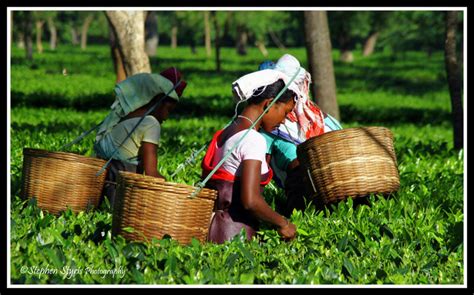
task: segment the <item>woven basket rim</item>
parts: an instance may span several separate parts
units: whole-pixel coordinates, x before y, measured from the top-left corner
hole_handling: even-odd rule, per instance
[[[197,189],[197,187],[186,184],[165,181],[161,178],[131,172],[125,171],[118,171],[119,175],[124,179],[127,180],[127,179],[144,181],[153,185],[159,186],[174,187],[189,190],[193,190]],[[201,192],[199,193],[197,197],[206,198],[215,200],[217,197],[217,191],[209,188],[202,188]],[[160,190],[156,186],[154,190]],[[204,192],[205,196],[202,195]]]
[[[393,134],[389,128],[381,126],[361,126],[357,127],[353,127],[327,132],[317,136],[308,139],[304,142],[297,146],[303,148],[308,145],[310,145],[315,141],[320,141],[325,140],[331,137],[338,136],[345,133],[358,133],[362,131],[380,131],[387,132],[392,138],[393,140]]]
[[[51,158],[68,161],[75,160],[82,163],[100,166],[104,165],[108,161],[95,157],[91,156],[87,156],[75,153],[67,152],[53,151],[49,151],[44,149],[32,148],[23,148],[23,155],[26,156],[40,157]]]

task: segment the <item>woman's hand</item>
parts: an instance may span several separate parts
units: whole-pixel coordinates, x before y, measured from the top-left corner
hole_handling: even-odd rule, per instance
[[[296,225],[295,225],[287,220],[287,224],[283,226],[279,227],[277,231],[282,238],[284,239],[291,240],[295,238],[296,234]]]
[[[244,209],[248,210],[259,219],[272,224],[278,227],[278,233],[285,239],[291,240],[296,236],[296,226],[288,221],[288,220],[276,212],[268,205],[263,197],[260,193],[261,161],[255,160],[243,160],[241,182],[241,201]]]

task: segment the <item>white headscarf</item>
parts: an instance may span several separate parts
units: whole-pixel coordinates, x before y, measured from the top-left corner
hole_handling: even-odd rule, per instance
[[[270,69],[253,72],[245,75],[240,78],[232,83],[232,90],[234,97],[237,101],[245,101],[252,97],[259,88],[272,84],[281,79],[286,84],[291,80],[292,76],[288,76],[284,73],[282,71]],[[296,93],[299,89],[295,83],[291,83],[291,84],[288,88]],[[295,71],[293,75],[297,73]]]

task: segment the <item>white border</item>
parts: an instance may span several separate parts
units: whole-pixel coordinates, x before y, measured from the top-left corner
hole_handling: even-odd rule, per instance
[[[11,63],[11,24],[11,16],[10,9],[7,9],[7,35],[6,33],[7,41],[7,129],[7,163],[6,167],[7,171],[6,173],[7,177],[7,208],[6,206],[7,214],[7,246],[6,244],[7,252],[7,289],[10,285],[11,279],[10,275],[11,271],[10,267],[11,265],[11,246],[10,241],[11,239],[10,234],[11,224],[10,226],[11,210],[11,172],[10,131],[11,130],[10,125],[11,96],[11,77],[10,73]]]
[[[7,254],[7,288],[17,289],[42,288],[82,288],[86,289],[91,288],[163,288],[167,289],[182,288],[257,288],[311,288],[315,289],[322,288],[375,288],[380,289],[391,288],[412,288],[416,289],[447,288],[467,288],[467,251],[468,247],[467,240],[467,98],[467,34],[467,7],[227,7],[129,7],[96,7],[92,8],[74,7],[7,7],[7,92],[7,163]],[[455,10],[463,12],[463,55],[463,78],[464,86],[463,104],[464,168],[464,179],[463,231],[464,277],[462,285],[346,285],[320,285],[235,285],[231,284],[205,285],[122,285],[69,284],[49,285],[44,284],[36,285],[11,284],[11,247],[10,240],[11,187],[10,163],[11,159],[10,142],[11,79],[10,75],[11,63],[11,36],[10,11],[50,11],[52,10],[75,11],[145,10],[154,11],[203,11],[207,10],[226,11],[266,11],[270,10],[275,11],[333,10],[346,11],[357,11],[361,10],[368,11],[427,11],[438,11]]]
[[[296,11],[314,10],[337,11],[428,11],[436,11],[457,10],[467,12],[467,7],[456,6],[450,7],[305,7],[307,6],[299,7],[253,7],[248,7],[8,7],[8,11],[14,10],[15,11],[51,11],[55,10],[68,11],[113,11],[117,10],[140,11],[144,10],[149,11],[205,11],[209,10],[222,11]]]

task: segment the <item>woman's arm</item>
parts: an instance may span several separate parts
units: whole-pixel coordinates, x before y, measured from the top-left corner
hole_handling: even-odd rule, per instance
[[[143,169],[146,175],[157,177],[164,178],[157,170],[158,159],[157,156],[157,145],[152,143],[146,142],[142,142],[142,144],[140,148],[141,152],[142,159],[143,165]]]
[[[274,211],[272,209],[266,202],[260,192],[260,183],[261,161],[255,160],[245,160],[242,162],[241,185],[241,199],[243,207],[259,219],[272,224],[278,227],[278,232],[282,237],[292,239],[296,233],[296,226],[288,221],[286,218]]]

